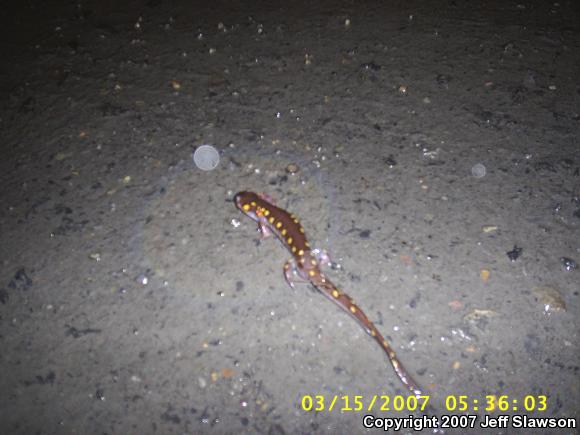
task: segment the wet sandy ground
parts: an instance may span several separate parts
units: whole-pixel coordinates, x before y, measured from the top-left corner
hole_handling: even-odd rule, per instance
[[[574,2],[487,1],[325,3],[219,2],[210,6],[153,0],[120,6],[113,2],[28,3],[17,10],[3,10],[0,128],[2,156],[0,163],[0,423],[4,434],[362,433],[362,411],[305,412],[300,406],[305,395],[362,396],[366,407],[373,396],[406,394],[381,350],[354,321],[305,284],[292,291],[284,283],[281,266],[289,256],[276,240],[260,241],[254,224],[237,211],[230,199],[243,188],[266,193],[300,217],[314,245],[329,251],[337,267],[327,274],[362,307],[391,342],[406,366],[426,390],[442,415],[447,396],[468,395],[468,413],[483,416],[485,395],[509,395],[509,413],[577,418],[580,407],[579,326],[580,197],[579,107],[580,17]],[[221,152],[220,167],[203,173],[192,164],[191,149],[203,143],[214,144]],[[524,397],[547,396],[546,412],[522,411]],[[485,166],[485,176],[476,178],[471,170],[478,163]],[[511,427],[484,433],[521,433]],[[293,175],[285,171],[292,163],[300,169]]]

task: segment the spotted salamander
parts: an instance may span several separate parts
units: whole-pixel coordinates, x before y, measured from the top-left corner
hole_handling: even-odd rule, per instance
[[[319,264],[326,258],[317,251],[312,249],[306,237],[304,229],[296,216],[274,205],[268,197],[251,192],[244,191],[236,194],[234,200],[238,209],[256,222],[264,238],[274,233],[292,254],[292,258],[285,263],[284,268],[285,278],[289,286],[293,288],[297,276],[309,282],[323,294],[354,318],[364,328],[366,332],[376,340],[386,354],[393,368],[401,382],[416,396],[422,396],[422,390],[402,365],[389,343],[381,334],[360,308],[354,303],[353,299],[339,289],[322,273]]]

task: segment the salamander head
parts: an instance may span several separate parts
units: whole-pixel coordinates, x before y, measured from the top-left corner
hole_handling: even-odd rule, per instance
[[[260,198],[256,193],[247,191],[243,191],[238,193],[234,197],[234,201],[237,207],[240,211],[248,216],[254,220],[258,221],[258,217],[256,214],[256,210],[257,204]]]

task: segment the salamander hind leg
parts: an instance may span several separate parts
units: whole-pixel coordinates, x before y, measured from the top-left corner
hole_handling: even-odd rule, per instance
[[[332,262],[328,253],[326,250],[324,250],[316,248],[311,251],[313,255],[320,264],[325,264],[331,267],[332,263]]]
[[[289,286],[293,289],[295,288],[295,283],[308,283],[310,282],[301,278],[297,268],[296,263],[294,259],[289,259],[284,265],[284,276],[286,281]]]

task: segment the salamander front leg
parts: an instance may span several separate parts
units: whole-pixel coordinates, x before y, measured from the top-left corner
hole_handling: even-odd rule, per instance
[[[273,198],[269,195],[263,192],[261,193],[259,193],[258,196],[262,199],[270,203],[271,204],[275,205],[276,203],[275,199]]]
[[[261,240],[263,240],[269,237],[273,234],[266,222],[267,222],[265,218],[260,218],[258,221],[258,228],[261,234]]]

